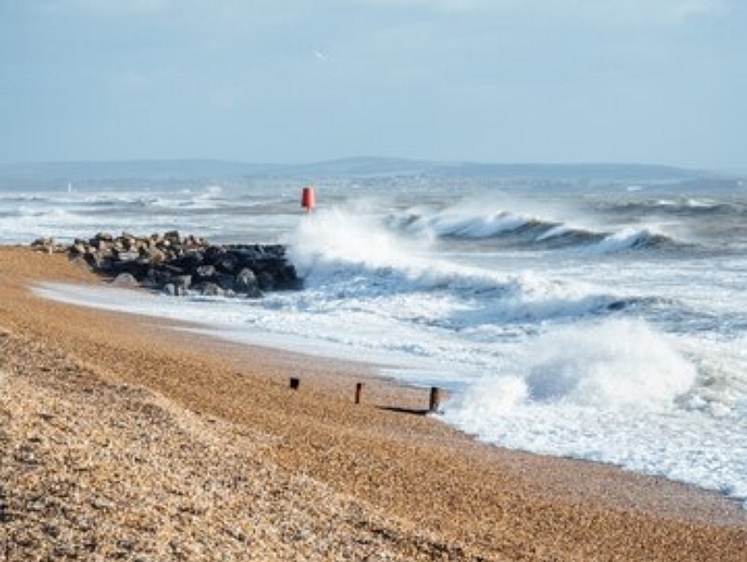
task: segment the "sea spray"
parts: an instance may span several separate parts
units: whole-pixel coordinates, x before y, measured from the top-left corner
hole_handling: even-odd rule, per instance
[[[467,419],[472,409],[477,406],[482,416],[487,413],[502,415],[509,414],[513,408],[556,403],[603,409],[630,408],[661,409],[672,407],[676,399],[691,390],[697,375],[695,367],[675,350],[664,336],[657,333],[643,322],[625,319],[613,319],[603,322],[594,322],[581,326],[572,326],[540,336],[516,353],[513,362],[504,364],[505,372],[486,375],[453,401],[447,409],[451,418]]]
[[[368,264],[373,267],[383,267],[404,261],[404,253],[399,250],[394,236],[381,229],[377,229],[371,219],[363,215],[354,216],[337,208],[318,211],[305,217],[290,240],[291,255],[296,266],[303,274],[308,272],[321,261],[329,263],[341,262],[348,263]]]
[[[678,350],[674,340],[641,321],[611,319],[549,332],[515,348],[497,367],[495,371],[476,380],[445,405],[443,419],[484,441],[511,448],[553,455],[608,462],[639,472],[690,482],[741,498],[747,497],[747,485],[741,475],[747,468],[747,450],[739,433],[724,432],[722,423],[714,416],[691,407],[692,398],[704,381],[693,363]],[[733,424],[747,429],[742,418],[734,418]]]
[[[351,305],[350,299],[388,298],[397,295],[409,294],[415,307],[427,309],[435,298],[453,302],[451,310],[442,310],[438,316],[429,316],[431,323],[456,330],[471,329],[477,326],[493,325],[500,333],[507,324],[527,325],[542,321],[551,321],[609,314],[633,305],[639,301],[618,293],[600,293],[597,287],[578,279],[569,282],[556,280],[535,272],[522,272],[507,274],[499,270],[456,263],[445,259],[428,242],[406,238],[365,214],[354,214],[348,209],[334,207],[305,218],[288,240],[290,257],[305,281],[307,289],[328,290],[323,300],[329,299],[331,291],[346,301],[337,303],[343,309]],[[398,305],[396,312],[400,317],[404,307]]]

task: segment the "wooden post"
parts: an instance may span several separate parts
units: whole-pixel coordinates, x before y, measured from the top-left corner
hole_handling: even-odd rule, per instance
[[[361,397],[363,385],[363,383],[356,383],[355,398],[355,404],[360,404]]]
[[[294,378],[290,378],[290,388],[294,390],[298,390],[300,383],[300,379],[293,377]]]
[[[439,388],[435,387],[431,387],[430,394],[429,409],[429,413],[433,413],[437,412],[440,404],[440,392]]]

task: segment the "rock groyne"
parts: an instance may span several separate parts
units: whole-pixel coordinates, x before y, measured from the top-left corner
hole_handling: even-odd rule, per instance
[[[161,291],[174,295],[199,294],[214,296],[237,295],[258,298],[268,291],[301,289],[302,283],[294,267],[287,258],[285,246],[279,244],[261,245],[212,245],[202,237],[182,236],[177,230],[145,237],[124,233],[119,236],[101,233],[88,240],[76,239],[72,245],[65,246],[48,239],[35,240],[31,246],[47,252],[67,252],[72,260],[83,261],[95,272],[111,279],[117,286],[139,286]]]

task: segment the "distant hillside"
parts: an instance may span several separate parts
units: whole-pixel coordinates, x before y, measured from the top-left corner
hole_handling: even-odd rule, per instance
[[[446,175],[516,178],[555,179],[638,180],[678,180],[691,178],[703,175],[703,172],[668,166],[636,164],[492,164],[462,163],[435,167],[434,172]]]
[[[113,162],[64,162],[9,164],[0,165],[0,186],[51,183],[58,185],[62,182],[83,182],[93,180],[112,180],[135,179],[154,181],[175,180],[211,180],[239,178],[296,178],[308,180],[337,177],[402,176],[432,176],[610,180],[684,180],[706,176],[704,172],[667,166],[628,164],[578,164],[568,165],[546,164],[494,164],[459,162],[451,163],[421,161],[392,158],[349,158],[308,164],[256,164],[210,160],[117,161]]]

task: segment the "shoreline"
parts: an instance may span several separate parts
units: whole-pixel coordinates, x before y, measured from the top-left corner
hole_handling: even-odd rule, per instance
[[[742,560],[747,542],[747,512],[730,499],[713,492],[596,463],[538,456],[482,444],[430,417],[409,415],[392,410],[423,408],[424,392],[380,377],[369,366],[223,342],[190,333],[163,329],[170,322],[61,304],[32,295],[29,284],[43,280],[101,283],[94,275],[69,263],[65,256],[34,253],[24,247],[0,247],[0,326],[7,349],[0,371],[7,396],[36,396],[44,408],[75,399],[78,409],[107,418],[83,389],[91,387],[126,418],[152,409],[155,419],[136,422],[147,432],[181,436],[173,442],[167,437],[139,463],[152,470],[140,482],[102,477],[81,496],[80,505],[112,487],[128,488],[134,496],[150,489],[146,482],[167,482],[186,493],[187,482],[173,466],[160,481],[150,457],[178,457],[182,446],[207,474],[220,473],[218,491],[191,515],[193,524],[212,529],[209,513],[232,519],[237,526],[267,527],[269,535],[254,539],[263,559],[287,559],[287,553],[312,549],[300,559],[323,559],[348,552],[348,559],[361,559],[364,552],[388,552],[395,559],[447,559],[532,560],[553,559]],[[29,521],[19,490],[39,490],[23,484],[33,471],[13,454],[0,468],[20,488],[4,490],[2,501],[12,507],[10,521],[0,522],[10,530],[9,561],[54,546],[60,537],[44,539],[42,516],[36,542],[25,550],[16,530]],[[137,516],[152,519],[153,548],[137,543],[135,550],[159,559],[175,559],[158,537],[175,519],[173,513],[159,520],[150,506]],[[239,473],[257,506],[264,485],[276,491],[278,503],[252,511],[225,482],[227,475]],[[17,453],[37,431],[42,442],[55,442],[31,421],[28,430],[11,432],[2,444]],[[105,423],[97,428],[112,443],[139,443],[129,423],[120,428]],[[8,398],[0,413],[13,423],[25,416]],[[290,515],[304,516],[287,535],[274,533]],[[366,383],[363,404],[353,405],[353,380]],[[188,543],[197,529],[186,522],[174,536]],[[93,534],[68,521],[62,528],[76,537]],[[303,385],[295,393],[286,387],[290,373],[298,373]],[[204,460],[197,445],[207,441],[218,447]],[[85,441],[74,448],[105,464]],[[228,553],[243,541],[234,537],[221,547]],[[66,364],[39,371],[29,367],[46,362]],[[235,504],[235,517],[221,509],[220,501]],[[52,470],[37,486],[53,488]],[[114,529],[121,513],[106,514]],[[50,373],[72,373],[71,378],[50,377]],[[197,543],[209,546],[211,538],[202,536]],[[102,538],[95,552],[106,552]],[[75,471],[71,471],[70,485],[76,487]],[[25,356],[24,346],[39,355]],[[325,525],[325,533],[310,523]],[[232,451],[225,460],[220,450]]]

